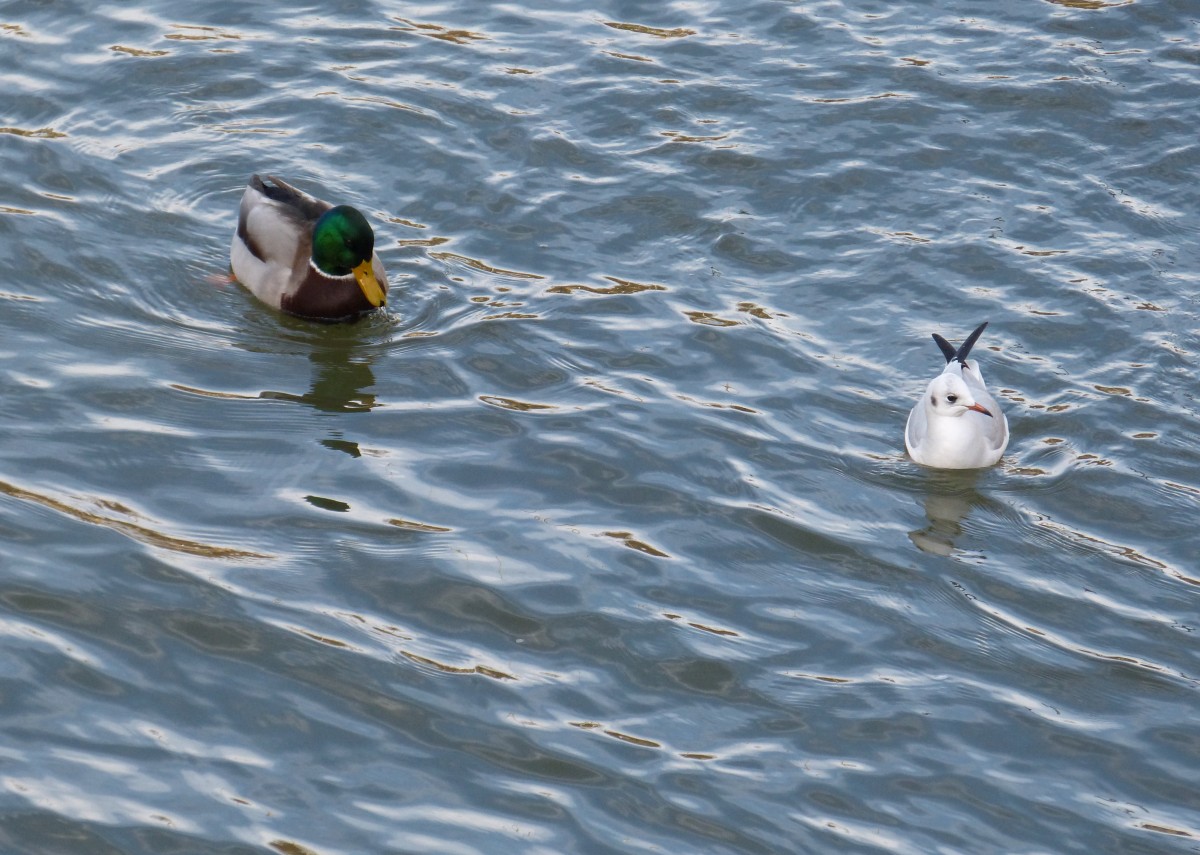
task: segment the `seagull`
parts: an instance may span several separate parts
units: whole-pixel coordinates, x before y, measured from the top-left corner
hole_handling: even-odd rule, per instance
[[[917,464],[943,469],[973,469],[991,466],[1000,460],[1009,440],[1007,420],[995,399],[988,391],[976,360],[967,361],[970,351],[988,324],[984,321],[956,350],[946,339],[934,332],[933,337],[947,360],[944,371],[932,380],[909,414],[905,432],[905,444],[909,454]]]

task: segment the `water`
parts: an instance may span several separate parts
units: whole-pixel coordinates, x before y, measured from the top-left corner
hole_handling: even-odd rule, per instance
[[[1,9],[0,432],[0,852],[69,853],[1200,852],[1198,589],[1197,317],[1200,21],[1188,2],[876,3],[335,4],[275,12],[262,3],[95,5],[17,0]],[[394,291],[388,315],[333,328],[282,317],[211,277],[224,271],[240,189],[256,170],[362,209],[374,223]],[[931,331],[959,340],[984,319],[992,322],[976,351],[1013,427],[1005,461],[984,473],[929,473],[903,457],[903,419],[940,360]]]

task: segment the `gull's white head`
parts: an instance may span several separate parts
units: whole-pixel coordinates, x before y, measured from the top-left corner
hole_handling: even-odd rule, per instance
[[[925,406],[930,415],[942,417],[961,417],[971,410],[989,417],[995,417],[992,413],[975,401],[966,383],[958,373],[947,372],[939,375],[930,382],[926,391]]]

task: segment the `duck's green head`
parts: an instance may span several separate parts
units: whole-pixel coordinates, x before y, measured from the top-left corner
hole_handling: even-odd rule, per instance
[[[344,276],[353,273],[369,304],[377,307],[386,303],[386,295],[376,279],[371,262],[373,254],[374,237],[373,230],[364,216],[355,208],[348,206],[336,206],[327,211],[319,218],[314,226],[312,244],[312,261],[318,269],[330,276]]]

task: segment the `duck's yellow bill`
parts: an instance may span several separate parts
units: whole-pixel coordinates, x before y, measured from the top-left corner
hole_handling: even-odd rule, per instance
[[[353,273],[368,302],[375,307],[383,306],[386,302],[386,294],[375,277],[370,258],[353,269]]]

